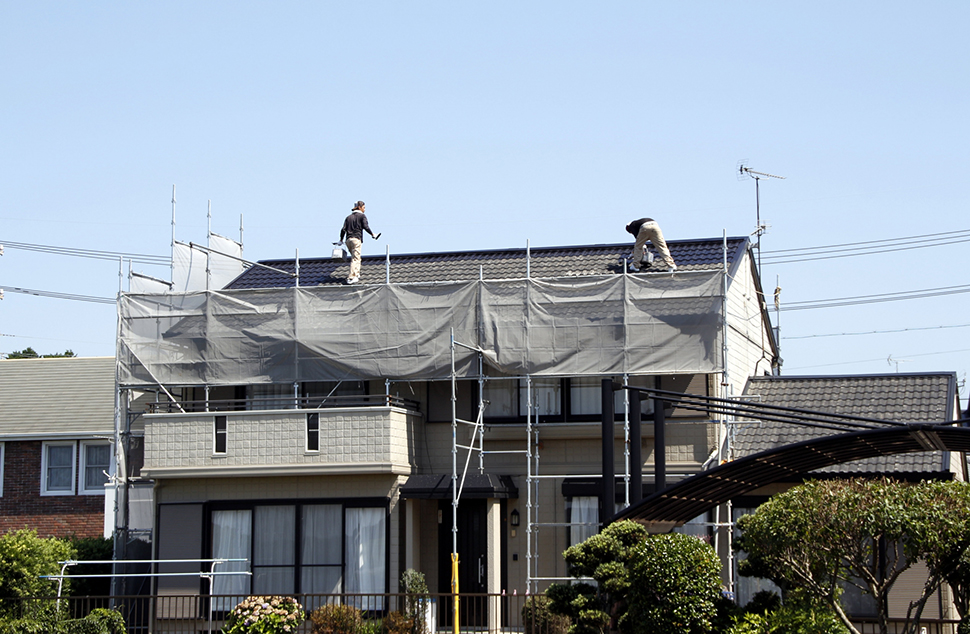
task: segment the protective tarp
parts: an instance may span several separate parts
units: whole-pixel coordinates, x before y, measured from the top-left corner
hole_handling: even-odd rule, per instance
[[[133,294],[147,294],[166,293],[171,291],[171,284],[161,280],[134,272],[131,272],[129,278],[129,292]]]
[[[242,245],[233,240],[214,233],[209,233],[209,247],[211,251],[209,255],[209,288],[220,289],[227,285],[242,273],[244,269],[244,265],[242,261]]]
[[[183,293],[203,290],[207,290],[207,278],[206,274],[207,258],[205,252],[182,244],[174,244],[172,249],[173,263],[173,292]]]
[[[420,380],[450,377],[452,328],[457,342],[483,349],[488,374],[565,376],[620,374],[710,373],[721,370],[722,278],[719,272],[701,272],[666,276],[571,277],[552,280],[473,281],[444,284],[383,285],[358,287],[328,286],[281,289],[235,290],[163,295],[123,294],[119,302],[122,347],[120,378],[122,385],[226,385],[379,378]],[[456,369],[461,377],[478,375],[477,353],[465,347],[455,346]]]

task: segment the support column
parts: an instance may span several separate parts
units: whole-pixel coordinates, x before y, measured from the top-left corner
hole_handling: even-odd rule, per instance
[[[665,426],[664,401],[660,399],[654,399],[654,438],[655,486],[655,491],[659,491],[666,488],[665,478],[666,476],[666,459]]]
[[[486,503],[487,558],[486,567],[486,592],[489,596],[487,609],[488,615],[488,630],[490,634],[498,634],[501,630],[501,608],[499,595],[501,594],[501,570],[504,563],[501,559],[501,504],[499,499],[489,498]]]
[[[601,406],[602,418],[602,482],[603,486],[600,497],[600,512],[599,516],[601,527],[607,526],[615,513],[615,474],[614,451],[614,429],[615,419],[613,389],[613,381],[607,378],[602,380],[601,389],[602,401]]]
[[[421,570],[421,554],[420,549],[421,539],[419,505],[422,501],[414,499],[407,499],[405,502],[405,569]]]
[[[634,505],[642,501],[643,477],[641,406],[641,395],[639,391],[634,389],[628,389],[630,432],[630,463],[631,479],[630,504]]]

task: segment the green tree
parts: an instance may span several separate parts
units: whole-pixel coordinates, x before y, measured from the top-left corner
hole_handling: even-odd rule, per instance
[[[612,620],[620,631],[629,634],[697,633],[710,631],[712,619],[716,611],[715,603],[720,595],[719,560],[711,547],[696,538],[679,534],[649,535],[643,527],[629,520],[610,524],[600,533],[566,550],[564,555],[573,576],[594,578],[599,588],[583,583],[568,585],[552,584],[545,594],[551,598],[553,611],[570,617],[573,623],[569,634],[596,634],[605,630]]]
[[[21,612],[21,599],[36,597],[51,597],[57,594],[57,581],[40,577],[44,575],[60,575],[61,568],[58,562],[74,558],[75,552],[68,542],[55,538],[39,538],[34,530],[22,529],[0,536],[0,619],[14,619],[24,616],[37,620],[54,618],[53,602],[30,602],[28,612]]]
[[[910,607],[909,631],[915,631],[926,599],[938,588],[970,542],[970,491],[964,483],[948,482],[901,483],[886,479],[874,480],[811,481],[775,496],[751,515],[741,518],[737,527],[743,532],[735,547],[749,554],[739,567],[742,574],[769,578],[785,590],[798,588],[830,606],[850,631],[856,632],[839,601],[843,584],[853,584],[874,597],[878,610],[880,633],[888,632],[887,596],[899,575],[918,561],[926,563],[930,573],[922,597]]]
[[[28,346],[27,348],[19,351],[14,351],[8,354],[6,358],[13,359],[51,358],[67,358],[76,357],[76,355],[73,351],[69,349],[62,353],[57,353],[41,355],[36,352],[33,348]]]

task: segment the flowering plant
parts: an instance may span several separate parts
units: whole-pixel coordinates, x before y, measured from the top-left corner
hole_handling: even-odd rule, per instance
[[[223,630],[223,634],[283,634],[295,632],[306,616],[302,607],[294,598],[281,596],[250,596],[241,602],[229,613]]]

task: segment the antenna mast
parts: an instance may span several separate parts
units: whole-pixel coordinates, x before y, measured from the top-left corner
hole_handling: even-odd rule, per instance
[[[747,160],[743,160],[738,162],[738,177],[740,181],[746,176],[754,179],[756,184],[756,227],[755,234],[758,238],[756,246],[758,253],[758,273],[761,274],[761,253],[760,244],[761,236],[766,232],[767,226],[762,224],[760,216],[760,178],[773,178],[783,180],[786,177],[766,173],[753,170],[746,165]]]

